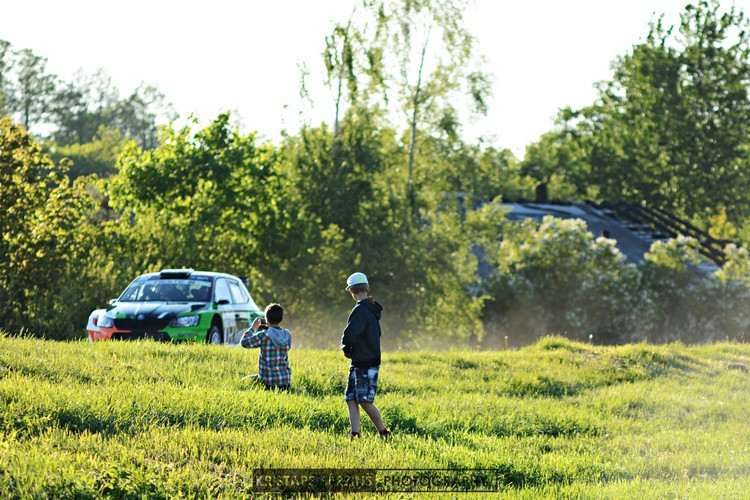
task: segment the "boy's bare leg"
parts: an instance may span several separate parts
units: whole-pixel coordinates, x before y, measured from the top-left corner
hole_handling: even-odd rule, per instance
[[[350,400],[346,401],[348,409],[351,429],[352,432],[360,433],[360,413],[358,404],[356,400]]]
[[[379,411],[376,406],[372,403],[366,402],[362,402],[358,404],[360,404],[376,427],[379,432],[385,430],[386,428],[381,415]]]

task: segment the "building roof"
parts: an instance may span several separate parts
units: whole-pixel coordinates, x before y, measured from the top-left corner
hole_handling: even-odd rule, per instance
[[[527,219],[541,221],[544,216],[550,215],[564,219],[581,219],[587,224],[588,228],[596,237],[603,236],[616,240],[616,246],[629,260],[636,263],[641,261],[655,239],[653,232],[645,227],[629,227],[623,222],[615,218],[610,214],[581,202],[572,202],[568,204],[511,203],[502,203],[502,206],[511,210],[505,215],[508,219],[516,221]]]
[[[699,246],[698,251],[704,256],[704,262],[700,267],[705,273],[712,273],[724,260],[723,247],[727,242],[714,239],[685,221],[673,215],[660,210],[648,209],[630,204],[593,204],[575,201],[554,203],[540,203],[539,202],[504,202],[500,205],[510,210],[505,216],[511,220],[531,219],[539,221],[548,215],[565,219],[581,219],[587,224],[588,228],[596,237],[603,236],[615,240],[617,249],[631,262],[639,264],[655,241],[673,238],[680,234],[695,238]]]

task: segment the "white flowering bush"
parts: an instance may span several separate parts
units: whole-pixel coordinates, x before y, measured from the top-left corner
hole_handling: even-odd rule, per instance
[[[712,315],[712,327],[703,333],[703,340],[722,340],[729,339],[743,341],[750,341],[750,287],[750,256],[748,249],[731,244],[725,248],[725,254],[726,260],[721,268],[717,270],[708,282],[709,288],[706,295],[712,298],[706,312]]]
[[[544,335],[555,333],[587,341],[592,335],[598,342],[615,343],[622,341],[636,319],[641,299],[638,293],[639,274],[636,267],[628,262],[615,246],[613,240],[595,237],[580,219],[567,220],[548,216],[540,223],[529,221],[507,228],[502,242],[494,259],[495,271],[484,283],[484,290],[488,297],[485,309],[485,326],[488,337],[504,338],[507,334],[515,344],[530,342]]]
[[[691,333],[702,328],[707,316],[702,312],[705,308],[706,278],[695,270],[702,260],[696,248],[698,244],[694,239],[680,236],[674,239],[655,242],[647,253],[639,267],[641,274],[641,287],[648,298],[647,305],[642,311],[641,335],[651,340],[663,342],[681,340]]]
[[[695,343],[716,340],[750,340],[750,255],[745,248],[730,246],[726,248],[726,263],[712,275],[698,266],[702,261],[696,240],[684,237],[654,243],[640,265],[629,263],[616,247],[613,240],[595,237],[580,219],[566,220],[547,216],[541,223],[530,221],[509,225],[505,228],[502,241],[493,254],[485,254],[494,267],[493,273],[482,283],[485,296],[484,321],[487,338],[484,345],[495,347],[508,343],[514,346],[530,343],[544,335],[557,334],[573,339],[603,343],[621,343],[642,341]]]
[[[698,244],[693,238],[679,237],[668,241],[655,243],[647,254],[640,268],[642,276],[641,288],[648,296],[648,308],[643,309],[643,317],[649,320],[643,327],[642,335],[659,342],[680,341],[694,343],[728,339],[739,340],[749,339],[750,317],[747,305],[750,298],[750,260],[747,249],[731,245],[725,249],[726,260],[721,268],[709,275],[697,267],[702,260],[697,250]]]

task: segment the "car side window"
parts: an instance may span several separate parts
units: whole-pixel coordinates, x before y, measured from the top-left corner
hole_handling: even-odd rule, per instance
[[[189,286],[187,294],[187,299],[190,300],[205,302],[210,302],[210,294],[211,288],[209,284],[201,284],[197,285],[193,284],[194,285]]]
[[[225,299],[228,303],[232,303],[232,299],[229,288],[225,279],[217,279],[216,283],[215,292],[215,301],[218,302]]]
[[[239,304],[247,303],[248,299],[243,292],[238,282],[234,281],[229,281],[229,285],[232,296],[234,300],[234,303]]]

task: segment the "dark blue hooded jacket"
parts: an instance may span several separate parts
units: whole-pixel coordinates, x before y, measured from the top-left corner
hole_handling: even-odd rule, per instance
[[[380,343],[381,331],[379,322],[383,308],[381,304],[376,301],[368,299],[359,300],[349,315],[346,328],[344,330],[341,342],[341,347],[346,357],[351,358],[351,366],[361,368],[367,368],[379,366],[381,361],[381,354]]]

